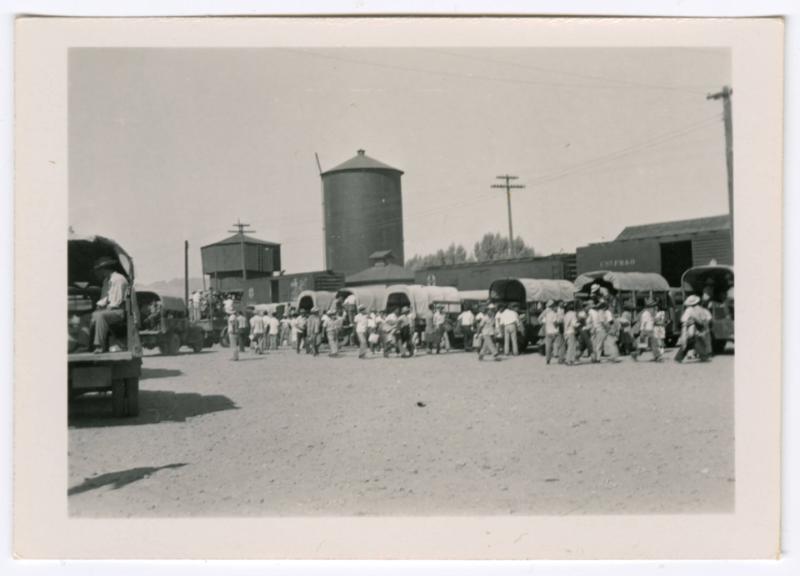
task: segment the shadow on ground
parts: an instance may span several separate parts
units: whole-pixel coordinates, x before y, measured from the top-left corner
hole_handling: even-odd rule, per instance
[[[141,390],[139,396],[140,411],[138,417],[128,418],[114,418],[111,413],[111,393],[97,393],[89,394],[72,399],[69,404],[68,425],[72,428],[83,428],[153,424],[165,422],[184,422],[188,419],[226,410],[239,409],[231,399],[222,395],[204,395],[196,393],[180,393],[176,392]]]
[[[174,377],[181,376],[183,373],[180,369],[147,368],[143,367],[141,370],[140,380],[149,379]]]
[[[188,465],[185,463],[177,463],[156,467],[141,467],[109,473],[87,478],[79,485],[68,489],[68,496],[75,495],[109,485],[115,490],[142,479],[146,478],[163,469],[179,468]]]

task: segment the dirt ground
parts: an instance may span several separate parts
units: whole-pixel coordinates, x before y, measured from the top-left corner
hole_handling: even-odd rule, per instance
[[[69,508],[73,516],[172,516],[554,514],[701,513],[733,511],[734,499],[733,355],[715,357],[712,363],[634,362],[629,358],[616,365],[547,366],[538,353],[493,362],[462,352],[410,359],[358,358],[351,348],[342,358],[311,357],[284,350],[261,356],[246,353],[238,363],[230,361],[230,350],[217,347],[201,353],[145,357],[138,418],[116,420],[110,417],[110,397],[86,396],[72,402],[69,421]]]

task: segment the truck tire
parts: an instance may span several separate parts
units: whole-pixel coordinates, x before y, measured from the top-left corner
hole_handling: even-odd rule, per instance
[[[202,351],[204,347],[204,342],[202,338],[200,339],[195,341],[192,345],[192,349],[194,353],[198,353]]]
[[[174,355],[178,354],[181,346],[181,338],[177,333],[173,332],[167,335],[166,344],[166,354],[170,355]]]
[[[120,418],[126,416],[126,384],[125,380],[120,378],[112,380],[112,415],[116,418]]]
[[[134,377],[125,379],[125,398],[126,402],[124,415],[128,417],[136,417],[139,413],[139,378]]]
[[[712,340],[712,350],[714,355],[719,355],[724,353],[726,347],[727,341],[725,340]]]

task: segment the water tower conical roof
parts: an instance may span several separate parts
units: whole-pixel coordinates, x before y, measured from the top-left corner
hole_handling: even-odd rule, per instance
[[[323,176],[336,172],[374,170],[383,171],[390,171],[404,174],[401,170],[390,166],[366,155],[364,150],[360,149],[354,157],[322,173]]]

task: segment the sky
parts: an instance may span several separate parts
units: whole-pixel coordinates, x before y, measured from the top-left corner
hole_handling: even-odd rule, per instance
[[[156,49],[82,48],[69,51],[69,223],[77,233],[108,235],[118,241],[135,259],[139,284],[183,277],[183,241],[190,242],[190,277],[201,275],[200,247],[226,237],[237,219],[252,225],[253,236],[282,243],[282,265],[290,273],[323,269],[321,184],[314,154],[318,154],[324,171],[354,156],[357,150],[402,170],[405,257],[433,252],[454,242],[470,247],[486,232],[508,233],[505,191],[490,188],[499,174],[515,174],[526,188],[512,192],[514,232],[541,254],[574,251],[577,246],[613,239],[625,226],[727,213],[728,207],[721,103],[705,96],[731,83],[728,49],[647,48],[360,48]]]

